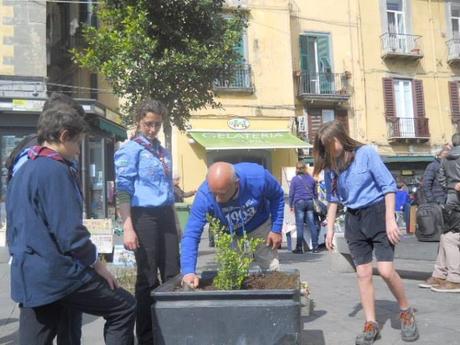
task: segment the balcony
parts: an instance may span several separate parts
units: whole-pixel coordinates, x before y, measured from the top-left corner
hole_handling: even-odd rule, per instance
[[[380,36],[381,39],[382,51],[381,55],[382,59],[398,59],[413,60],[415,61],[423,58],[423,54],[420,40],[421,36],[416,35],[402,34],[390,33],[386,33]]]
[[[347,101],[350,96],[348,85],[349,73],[344,73],[340,74],[336,73],[310,73],[306,71],[303,71],[297,74],[298,92],[298,97],[305,101],[318,103],[331,104],[335,104]]]
[[[448,59],[447,61],[449,65],[457,64],[460,63],[460,40],[459,38],[455,38],[447,41],[448,53]]]
[[[247,64],[240,64],[227,69],[222,72],[220,77],[215,80],[213,85],[214,91],[219,92],[234,92],[249,93],[253,93],[254,91],[251,78],[251,65]]]
[[[408,117],[404,118],[398,117],[388,117],[386,118],[388,133],[388,139],[390,143],[395,142],[424,142],[429,140],[430,138],[428,122],[428,118],[416,118]]]

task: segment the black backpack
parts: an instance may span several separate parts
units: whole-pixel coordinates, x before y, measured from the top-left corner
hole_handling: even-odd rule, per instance
[[[437,242],[440,240],[440,236],[444,231],[445,224],[444,226],[443,210],[440,204],[434,203],[427,203],[419,206],[416,213],[416,230],[415,235],[419,241],[432,242]]]

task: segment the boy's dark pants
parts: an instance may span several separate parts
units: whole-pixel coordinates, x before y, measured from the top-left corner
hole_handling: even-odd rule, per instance
[[[153,344],[151,309],[153,301],[151,297],[151,291],[159,286],[158,272],[159,270],[162,283],[179,274],[179,258],[178,235],[173,206],[166,206],[153,208],[141,207],[132,207],[131,212],[134,227],[141,247],[136,250],[135,254],[137,266],[137,277],[135,291],[137,302],[136,334],[139,345],[149,345]]]
[[[81,340],[82,314],[80,311],[73,309],[63,308],[59,322],[57,330],[57,334],[56,341],[57,345],[81,345]]]
[[[48,305],[31,308],[26,308],[22,307],[20,310],[20,324],[19,329],[20,345],[52,345],[54,337],[56,336],[61,318],[68,316],[68,310],[70,309],[98,316],[102,316],[106,321],[104,328],[104,337],[106,345],[132,345],[134,340],[133,333],[136,303],[132,295],[128,292],[120,288],[111,290],[105,280],[96,273],[90,281],[69,295],[58,301]]]

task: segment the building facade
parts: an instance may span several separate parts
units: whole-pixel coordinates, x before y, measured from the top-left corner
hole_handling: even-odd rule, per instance
[[[206,166],[218,159],[232,161],[236,159],[260,162],[260,156],[271,157],[267,167],[281,180],[282,166],[293,166],[298,157],[312,163],[311,152],[307,147],[286,149],[273,148],[259,154],[246,148],[231,152],[227,149],[214,150],[194,139],[194,131],[212,130],[227,133],[246,133],[252,130],[287,130],[293,132],[306,143],[310,143],[320,125],[334,119],[341,120],[354,138],[368,144],[374,145],[396,178],[410,185],[417,185],[425,167],[456,130],[460,116],[459,87],[460,75],[460,1],[408,0],[349,0],[345,1],[325,0],[320,2],[312,0],[242,0],[226,2],[231,6],[239,5],[246,10],[249,24],[241,46],[243,64],[233,80],[216,81],[216,98],[224,105],[222,109],[207,109],[194,114],[190,122],[190,129],[185,133],[176,132],[173,148],[176,170],[183,176],[184,189],[194,189],[205,176]],[[229,127],[229,123],[240,121],[250,125],[236,130]]]

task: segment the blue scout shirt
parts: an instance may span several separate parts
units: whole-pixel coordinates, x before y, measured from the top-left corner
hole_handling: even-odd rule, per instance
[[[155,207],[166,206],[174,204],[174,197],[172,175],[172,162],[170,153],[161,146],[158,140],[154,141],[153,148],[158,151],[160,148],[164,154],[164,158],[153,154],[143,146],[133,140],[131,140],[121,147],[115,154],[116,186],[118,192],[125,192],[129,194],[131,198],[131,206],[136,207]],[[140,136],[140,138],[148,143],[148,140],[144,137]],[[166,170],[164,164],[166,164]]]
[[[376,151],[370,145],[364,145],[356,150],[356,153],[353,161],[347,169],[339,174],[338,179],[335,172],[331,170],[325,170],[325,181],[327,198],[327,202],[340,203],[349,208],[354,209],[364,208],[383,200],[385,194],[396,192],[396,182]]]
[[[222,224],[227,225],[230,231],[242,235],[243,231],[251,232],[267,221],[271,217],[273,232],[281,233],[284,214],[284,193],[279,183],[268,171],[258,164],[250,163],[241,163],[233,165],[239,180],[239,193],[236,199],[224,204],[218,204],[206,181],[199,188],[192,206],[190,216],[183,237],[181,245],[181,265],[183,274],[195,272],[199,244],[203,228],[207,221],[206,215],[210,214],[220,220]]]

